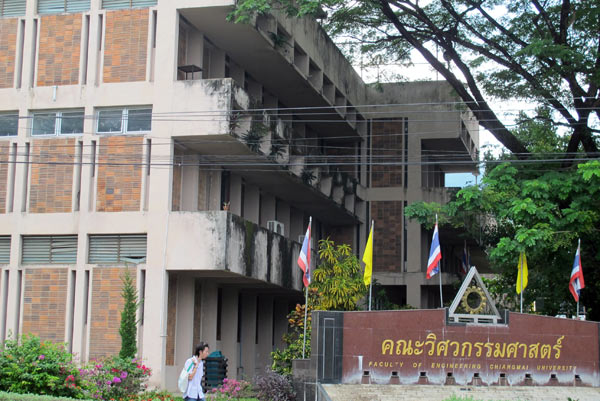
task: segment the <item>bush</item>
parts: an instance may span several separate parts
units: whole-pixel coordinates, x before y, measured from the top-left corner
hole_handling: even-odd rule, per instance
[[[177,397],[166,391],[151,390],[153,391],[147,391],[134,395],[132,395],[119,399],[119,401],[182,401],[182,397]]]
[[[291,383],[287,377],[267,369],[265,375],[257,377],[255,386],[258,392],[256,397],[261,401],[296,401],[296,395]]]
[[[207,401],[218,401],[236,399],[234,400],[244,399],[248,399],[254,396],[254,392],[251,383],[243,380],[239,381],[232,379],[225,378],[222,385],[211,390],[206,396]]]
[[[15,339],[6,340],[0,354],[0,391],[23,394],[37,394],[77,398],[84,398],[78,370],[72,360],[72,356],[65,348],[64,344],[55,344],[51,342],[41,342],[39,337],[31,335],[21,336],[21,344]]]
[[[4,392],[0,392],[0,401],[73,401],[73,399],[69,398],[53,396],[44,395],[24,394],[8,393]]]
[[[146,382],[151,374],[151,369],[140,363],[135,359],[122,359],[118,357],[110,357],[100,361],[92,362],[80,369],[80,373],[85,391],[85,395],[91,398],[103,400],[118,399],[128,399],[127,397],[138,394],[146,388]]]

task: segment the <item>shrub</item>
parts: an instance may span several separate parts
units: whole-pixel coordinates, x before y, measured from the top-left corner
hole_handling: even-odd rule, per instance
[[[208,401],[216,401],[248,398],[253,397],[254,393],[251,383],[243,380],[239,381],[232,379],[225,378],[222,385],[211,390],[206,396]]]
[[[54,396],[43,395],[25,394],[21,394],[2,392],[0,390],[0,401],[73,401],[73,399],[69,398]]]
[[[80,374],[84,385],[86,397],[102,400],[119,399],[138,394],[146,388],[146,382],[151,374],[151,369],[140,363],[135,359],[124,359],[117,357],[110,357],[103,360],[89,363],[84,368],[80,369]]]
[[[147,391],[134,395],[130,395],[119,399],[119,401],[182,401],[181,397],[176,397],[170,393],[166,391],[150,390],[152,391]]]
[[[21,336],[20,344],[15,338],[6,340],[0,354],[0,391],[24,394],[30,393],[77,398],[82,398],[83,394],[78,370],[72,360],[72,356],[65,348],[64,344],[55,344],[51,342],[42,342],[38,337],[31,335]]]
[[[256,380],[255,386],[258,392],[256,397],[261,401],[296,401],[296,395],[291,383],[287,377],[267,369],[265,375],[258,377]]]

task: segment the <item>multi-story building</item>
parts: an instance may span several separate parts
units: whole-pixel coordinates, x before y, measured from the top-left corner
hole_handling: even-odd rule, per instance
[[[291,20],[278,16],[262,16],[245,25],[226,22],[233,1],[179,0],[0,0],[0,343],[9,335],[34,333],[48,340],[63,341],[83,361],[118,352],[121,275],[127,269],[133,272],[142,302],[139,312],[139,353],[154,370],[153,384],[173,388],[182,363],[201,338],[229,359],[229,376],[250,377],[263,370],[286,328],[289,307],[302,299],[301,271],[295,264],[308,220],[312,217],[313,255],[319,239],[329,237],[362,252],[371,218],[376,220],[375,275],[398,298],[417,306],[433,306],[421,288],[429,234],[401,217],[405,203],[420,199],[444,199],[442,172],[452,168],[466,170],[469,166],[451,163],[411,164],[436,149],[457,151],[462,161],[473,159],[477,145],[476,123],[460,110],[419,105],[420,121],[406,103],[421,102],[420,90],[427,102],[456,101],[442,83],[412,87],[390,85],[374,91],[363,82],[316,21],[309,19]],[[395,163],[378,164],[381,155],[391,156]]]

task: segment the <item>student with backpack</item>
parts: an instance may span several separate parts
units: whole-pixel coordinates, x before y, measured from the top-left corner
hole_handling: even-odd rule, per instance
[[[179,388],[183,393],[184,401],[204,401],[204,394],[202,386],[202,378],[204,374],[204,361],[209,353],[209,348],[208,344],[201,342],[195,349],[194,355],[186,361],[179,377],[178,384]]]

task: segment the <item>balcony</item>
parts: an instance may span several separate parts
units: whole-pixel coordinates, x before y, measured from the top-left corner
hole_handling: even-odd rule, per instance
[[[192,271],[207,277],[217,277],[221,278],[234,277],[239,280],[240,276],[246,279],[248,283],[259,285],[276,290],[302,290],[302,273],[296,263],[301,245],[225,211],[212,211],[208,212],[174,212],[170,213],[167,240],[166,268],[170,271]]]

